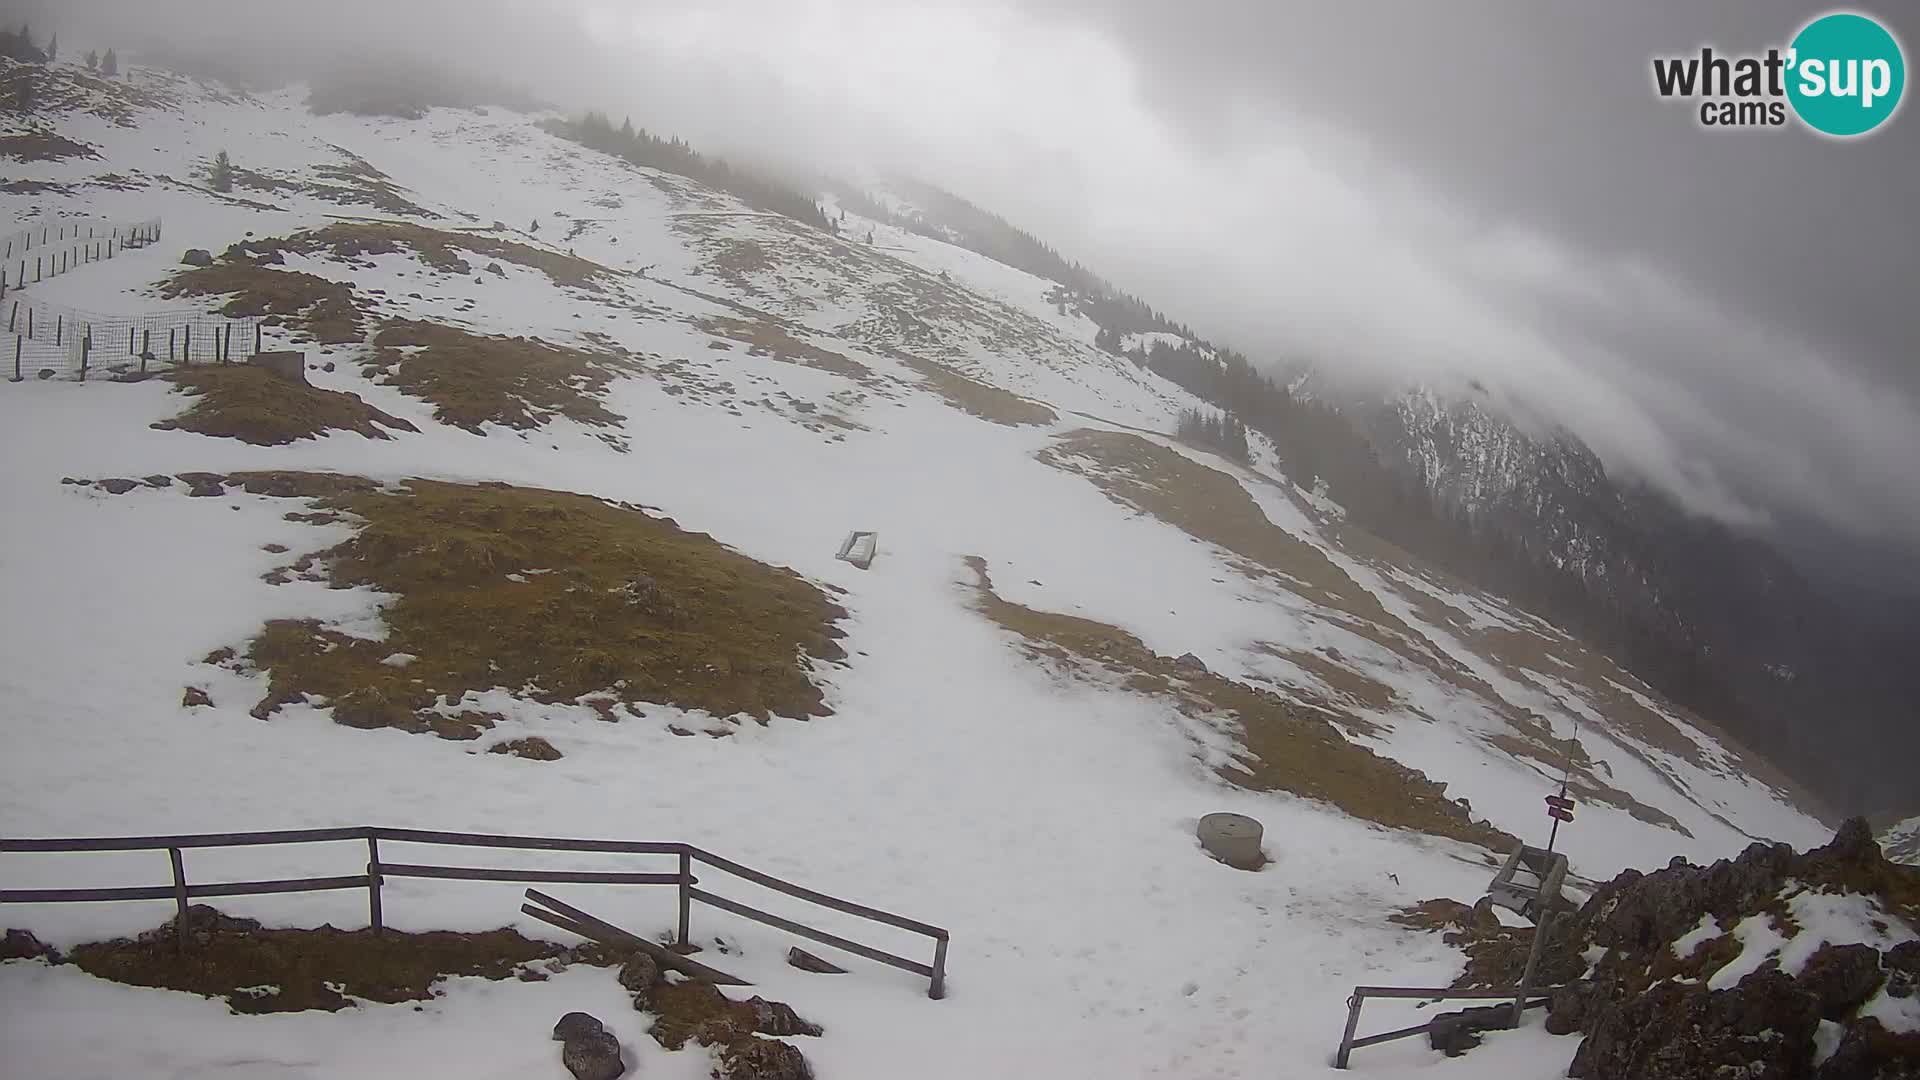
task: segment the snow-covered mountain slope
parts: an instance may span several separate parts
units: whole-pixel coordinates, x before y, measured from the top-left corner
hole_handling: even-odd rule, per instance
[[[1897,861],[1920,865],[1920,817],[1913,817],[1898,822],[1884,830],[1879,838],[1888,858]]]
[[[180,285],[180,252],[251,244],[201,277],[285,317],[266,345],[306,349],[314,387],[353,394],[395,421],[386,440],[338,430],[276,446],[160,428],[194,403],[164,380],[0,383],[0,596],[1,835],[133,834],[359,824],[690,841],[801,883],[948,927],[951,996],[932,1003],[914,978],[865,964],[833,981],[794,973],[781,933],[704,910],[698,928],[736,941],[733,968],[829,1029],[805,1051],[822,1077],[971,1076],[992,1068],[1058,1076],[1311,1074],[1325,1066],[1352,983],[1448,981],[1460,954],[1386,921],[1402,905],[1483,890],[1497,831],[1541,842],[1570,745],[1579,818],[1558,834],[1579,875],[1733,854],[1755,838],[1814,844],[1826,831],[1769,781],[1766,767],[1548,623],[1461,585],[1323,513],[1260,451],[1246,468],[1168,438],[1188,394],[1093,344],[1093,324],[1050,300],[1051,283],[915,233],[852,220],[839,238],[753,209],[719,191],[580,148],[517,112],[435,110],[418,120],[308,115],[299,92],[247,98],[142,68],[109,83],[56,64],[36,118],[86,154],[12,161],[0,204],[10,218],[163,219],[163,241],[28,287],[32,302],[107,313],[228,300]],[[231,485],[199,498],[166,476],[286,470],[557,489],[642,507],[833,594],[846,658],[807,665],[831,715],[766,723],[653,700],[608,724],[621,685],[563,700],[530,686],[478,686],[432,707],[494,716],[473,742],[338,724],[340,702],[313,692],[252,716],[281,670],[214,659],[254,649],[269,620],[310,619],[350,640],[407,633],[388,619],[410,597],[312,573],[298,560],[348,541],[365,523]],[[28,1074],[105,1075],[157,1060],[183,1074],[249,1061],[271,1074],[416,1073],[421,1059],[483,1077],[552,1068],[551,1016],[581,1006],[610,1017],[648,1076],[705,1076],[706,1053],[655,1048],[605,972],[529,984],[459,980],[429,1006],[254,1019],[175,993],[105,984],[67,968],[0,967],[0,1039]],[[1574,1047],[1530,1027],[1453,1063],[1406,1042],[1368,1053],[1377,1075],[1555,1076]],[[388,887],[387,918],[403,928],[522,926],[514,887],[411,881]],[[67,945],[153,925],[165,905],[13,906],[3,918]],[[154,882],[152,857],[4,856],[6,879],[23,887]],[[1194,820],[1222,809],[1261,819],[1273,865],[1249,876],[1202,857]],[[272,849],[189,856],[197,874],[297,878],[352,855]],[[273,923],[358,923],[361,899],[311,893],[222,903]],[[567,893],[645,933],[672,924],[671,898],[582,886]],[[1354,765],[1337,776],[1289,771],[1299,733],[1326,729],[1311,749]],[[877,530],[880,557],[865,571],[833,557],[849,529]],[[539,736],[565,754],[545,763],[483,752],[499,739]],[[77,1034],[105,1009],[147,1017],[126,1040]],[[353,319],[263,295],[299,282],[295,300],[344,295]],[[1423,773],[1472,810],[1446,803],[1354,747]],[[225,149],[238,173],[230,194],[210,190],[208,168]],[[503,357],[560,368],[543,382],[491,367]],[[161,477],[118,495],[79,479]]]

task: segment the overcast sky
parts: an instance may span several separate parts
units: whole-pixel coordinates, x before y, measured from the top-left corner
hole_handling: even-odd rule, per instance
[[[565,108],[597,107],[728,150],[776,154],[843,171],[904,166],[1011,218],[1177,317],[1262,359],[1310,359],[1358,377],[1444,381],[1473,377],[1578,433],[1608,461],[1731,523],[1822,523],[1885,553],[1920,553],[1920,242],[1920,113],[1909,107],[1869,138],[1835,142],[1796,128],[1738,133],[1702,131],[1691,108],[1653,96],[1649,63],[1653,54],[1782,46],[1820,8],[1758,0],[1677,5],[1034,0],[922,5],[902,0],[333,0],[323,3],[270,0],[5,0],[72,42],[166,32],[225,49],[386,51],[397,43],[511,75]],[[1909,4],[1861,6],[1893,27],[1912,54],[1920,23]]]

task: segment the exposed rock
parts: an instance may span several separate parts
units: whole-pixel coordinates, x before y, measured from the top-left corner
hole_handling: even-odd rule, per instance
[[[525,738],[510,740],[495,744],[488,749],[489,753],[511,755],[538,761],[550,761],[560,759],[564,755],[541,736],[531,736]]]
[[[497,262],[492,262],[485,268],[487,272],[499,277],[505,277],[505,272],[501,265]]]
[[[800,1018],[792,1007],[786,1003],[768,1001],[755,995],[744,1003],[753,1012],[753,1029],[769,1035],[782,1036],[800,1035],[819,1036],[823,1030],[820,1026]]]
[[[1907,941],[1897,945],[1886,953],[1884,957],[1887,970],[1887,992],[1890,997],[1905,999],[1914,996],[1916,984],[1920,984],[1920,941]]]
[[[91,486],[93,482],[89,480],[71,477],[63,477],[60,482],[62,485],[81,486]]]
[[[59,955],[56,950],[42,942],[29,931],[22,929],[7,929],[0,939],[0,961],[22,959],[45,959],[51,962],[59,963]]]
[[[132,479],[122,478],[110,478],[98,481],[98,486],[109,493],[116,495],[123,494],[140,486],[140,482]]]
[[[619,968],[618,979],[620,985],[632,993],[635,1008],[644,1011],[650,1011],[653,1003],[653,989],[661,979],[661,971],[656,961],[645,953],[635,953]]]
[[[1814,998],[1777,969],[1768,968],[1749,975],[1734,988],[1712,991],[1700,986],[1665,982],[1604,1013],[1576,1052],[1566,1075],[1591,1080],[1632,1077],[1638,1080],[1693,1080],[1700,1077],[1739,1077],[1743,1080],[1797,1080],[1807,1075],[1812,1055],[1812,1037],[1821,1019]]]
[[[724,1080],[813,1080],[811,1069],[800,1050],[789,1043],[749,1035],[720,1049],[720,1077]]]
[[[182,707],[187,708],[199,706],[210,706],[214,704],[207,692],[201,687],[188,686],[183,690]]]
[[[195,267],[208,267],[213,265],[214,259],[210,252],[204,249],[188,249],[183,255],[181,259],[182,264]]]
[[[1815,998],[1821,1015],[1828,1020],[1841,1020],[1869,998],[1879,987],[1881,981],[1880,956],[1877,950],[1866,944],[1854,943],[1843,945],[1824,944],[1808,961],[1796,980],[1799,986]]]
[[[1181,670],[1199,673],[1207,673],[1209,669],[1201,659],[1189,652],[1178,657],[1174,662],[1175,667]]]
[[[837,974],[845,973],[845,969],[839,967],[796,946],[790,948],[786,958],[789,965],[801,970],[814,973]]]
[[[37,378],[42,381],[48,380],[54,377],[56,373],[54,369],[48,368],[38,369],[36,374]]]
[[[155,474],[143,478],[143,482],[149,487],[158,489],[171,487],[173,483],[173,477],[163,474]]]
[[[611,1032],[601,1031],[566,1040],[562,1049],[562,1063],[577,1080],[614,1080],[627,1072],[618,1040]]]
[[[1831,1057],[1812,1073],[1812,1080],[1920,1080],[1920,1034],[1908,1033],[1898,1034],[1887,1031],[1878,1019],[1870,1017],[1854,1021]]]
[[[569,1041],[594,1035],[604,1032],[604,1024],[591,1014],[575,1011],[564,1014],[555,1024],[552,1035],[554,1041]]]
[[[1513,1007],[1509,1004],[1474,1007],[1441,1014],[1433,1017],[1428,1026],[1429,1043],[1431,1048],[1442,1051],[1447,1057],[1457,1057],[1481,1044],[1478,1032],[1507,1028]]]
[[[224,482],[226,478],[222,474],[203,472],[176,473],[177,479],[189,485],[189,497],[218,497],[225,494]]]
[[[333,373],[336,369],[336,363],[333,361],[327,361],[321,365],[321,370],[328,373]]]

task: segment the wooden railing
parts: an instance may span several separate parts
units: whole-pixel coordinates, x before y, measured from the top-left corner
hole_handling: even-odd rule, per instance
[[[948,930],[808,889],[684,843],[506,836],[364,826],[255,832],[90,838],[0,839],[0,853],[167,851],[173,875],[170,885],[65,889],[0,889],[0,903],[59,903],[173,899],[183,948],[187,947],[187,907],[196,898],[355,889],[367,890],[370,927],[383,928],[382,891],[384,879],[407,877],[457,880],[675,886],[679,894],[677,944],[689,945],[691,904],[697,901],[929,979],[929,997],[944,998]],[[367,847],[366,871],[361,874],[193,885],[186,877],[183,854],[187,849],[362,841]],[[934,939],[932,964],[920,963],[747,905],[698,887],[692,869],[695,862],[806,902]],[[677,869],[670,873],[514,869],[384,862],[378,846],[382,840],[398,843],[513,849],[677,856]]]
[[[1531,994],[1550,994],[1554,988],[1537,988],[1529,993],[1522,1006],[1516,988],[1480,989],[1444,989],[1370,986],[1356,986],[1348,1000],[1348,1015],[1342,1039],[1335,1055],[1334,1064],[1335,1069],[1348,1069],[1350,1054],[1352,1050],[1422,1034],[1430,1030],[1432,1021],[1367,1036],[1355,1037],[1363,1002],[1369,997],[1428,1000],[1458,999],[1463,1000],[1506,999],[1523,1008],[1541,1007],[1551,999],[1546,997],[1534,998]]]

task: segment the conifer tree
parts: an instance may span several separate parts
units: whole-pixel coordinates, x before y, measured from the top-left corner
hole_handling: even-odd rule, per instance
[[[115,51],[109,47],[101,62],[101,73],[108,77],[118,76],[118,63]]]
[[[96,51],[90,49],[85,58],[86,65],[90,70],[97,71],[99,68],[99,57]]]
[[[223,149],[217,153],[213,163],[211,178],[211,185],[214,191],[225,193],[232,191],[233,179],[231,161],[227,152]]]

